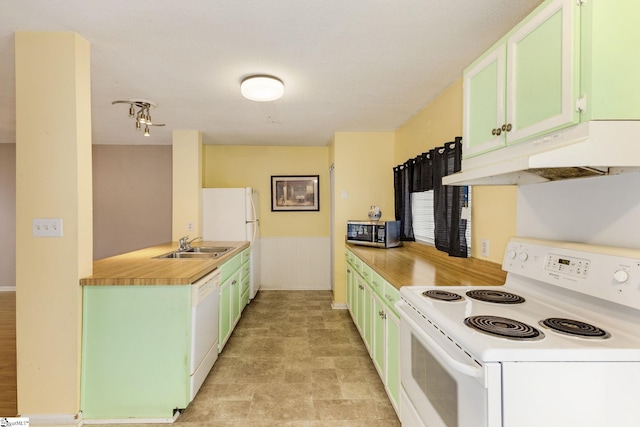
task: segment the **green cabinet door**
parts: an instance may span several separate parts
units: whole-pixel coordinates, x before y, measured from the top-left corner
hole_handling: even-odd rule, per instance
[[[399,358],[400,347],[399,334],[400,320],[397,315],[390,311],[388,311],[386,321],[386,377],[385,384],[389,395],[395,408],[399,408],[400,376],[400,367]]]
[[[533,136],[578,123],[580,118],[575,108],[579,89],[579,6],[573,0],[551,0],[531,15],[517,27],[507,40],[507,68],[506,143],[512,144]]]
[[[219,332],[218,336],[219,350],[221,352],[228,339],[231,334],[232,329],[231,324],[231,296],[232,294],[231,279],[227,279],[220,287],[219,310]]]
[[[387,317],[385,305],[375,293],[372,299],[372,304],[373,308],[372,313],[373,339],[371,357],[378,372],[383,381],[386,375],[385,353],[386,343],[386,319]]]
[[[241,296],[242,288],[240,278],[240,271],[238,271],[230,278],[231,294],[231,298],[230,302],[231,310],[231,324],[233,329],[239,320],[241,313]]]
[[[350,263],[347,262],[346,269],[346,303],[350,314],[355,323],[356,316],[355,311],[355,293],[354,276],[354,272],[353,268]]]
[[[356,289],[356,317],[357,315],[356,325],[361,335],[364,340],[365,334],[365,311],[366,313],[365,304],[365,285],[363,280],[359,274],[355,274],[354,277]]]
[[[501,44],[488,53],[473,65],[465,71],[463,81],[464,105],[463,112],[464,134],[464,156],[469,157],[505,146],[505,141],[502,130],[497,131],[505,121],[505,71],[506,49],[505,45]]]
[[[371,288],[369,284],[363,281],[362,285],[364,286],[363,295],[363,303],[362,307],[364,322],[364,338],[365,344],[371,355],[372,350],[373,336],[373,293]]]
[[[640,26],[637,21],[640,14],[640,3],[636,0],[616,0],[614,1],[585,1],[581,6],[581,93],[586,97],[587,108],[582,114],[582,120],[636,120],[640,119],[640,61],[640,56],[637,52],[640,41]]]

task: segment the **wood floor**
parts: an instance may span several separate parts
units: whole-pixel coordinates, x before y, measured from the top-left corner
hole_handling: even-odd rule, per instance
[[[0,292],[0,417],[13,417],[17,415],[17,393],[16,366],[16,327],[15,292]]]

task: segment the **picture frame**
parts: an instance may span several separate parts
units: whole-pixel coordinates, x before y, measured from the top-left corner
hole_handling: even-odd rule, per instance
[[[271,211],[277,212],[280,211],[319,211],[319,175],[279,175],[277,176],[271,176]]]

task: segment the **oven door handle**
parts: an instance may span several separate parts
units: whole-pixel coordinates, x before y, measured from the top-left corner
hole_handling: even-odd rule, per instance
[[[464,375],[476,378],[481,378],[484,374],[482,367],[475,368],[462,362],[456,360],[449,354],[432,338],[425,332],[422,329],[409,315],[404,312],[405,308],[403,302],[398,302],[396,307],[400,308],[399,312],[401,316],[410,326],[412,330],[418,332],[421,339],[425,341],[433,355],[442,363],[448,366],[452,369],[459,372]]]

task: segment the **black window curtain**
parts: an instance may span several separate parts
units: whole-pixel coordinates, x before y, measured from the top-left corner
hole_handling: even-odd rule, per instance
[[[460,218],[464,201],[465,187],[442,185],[442,177],[460,171],[461,167],[462,147],[461,137],[457,137],[453,141],[422,154],[394,168],[395,211],[396,219],[401,221],[401,240],[414,241],[411,208],[411,193],[434,190],[434,204],[435,244],[436,248],[456,257],[467,257],[467,247],[466,234],[467,220]]]
[[[411,205],[410,201],[413,190],[413,172],[414,166],[412,161],[409,161],[404,164],[394,167],[394,192],[395,218],[401,222],[400,240],[405,241],[415,241],[413,230],[412,221]]]
[[[459,136],[455,141],[447,143],[442,147],[433,150],[433,178],[434,200],[435,244],[436,248],[456,257],[467,257],[467,247],[466,234],[467,220],[460,218],[464,204],[465,187],[457,186],[442,186],[442,177],[461,171],[462,144]]]

